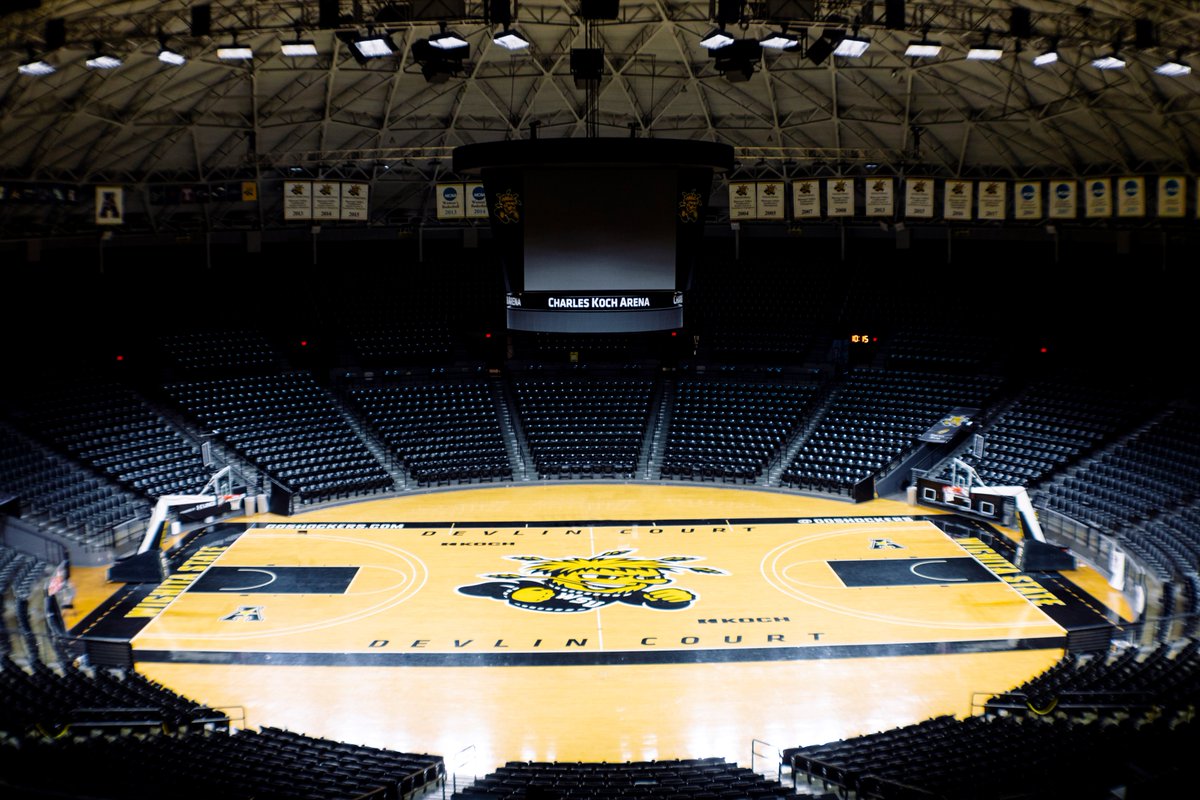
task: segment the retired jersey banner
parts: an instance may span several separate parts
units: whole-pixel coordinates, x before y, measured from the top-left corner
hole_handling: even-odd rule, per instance
[[[1059,179],[1051,181],[1049,185],[1049,219],[1075,219],[1077,215],[1076,181]]]
[[[756,188],[757,218],[761,220],[781,220],[785,218],[785,184],[781,182],[758,182]]]
[[[905,216],[912,218],[932,218],[934,214],[934,180],[926,178],[907,178],[905,182]]]
[[[1117,217],[1145,217],[1145,178],[1138,176],[1127,176],[1117,179]]]
[[[368,207],[369,185],[361,182],[341,183],[341,219],[345,221],[368,221],[369,217]]]
[[[729,184],[729,215],[731,220],[750,220],[757,218],[757,199],[754,183],[739,182]]]
[[[944,208],[943,217],[947,220],[972,220],[972,195],[973,183],[969,181],[955,180],[946,180],[944,184]]]
[[[891,177],[884,178],[871,178],[866,180],[866,216],[871,217],[891,217],[894,213],[894,182]]]
[[[95,225],[112,226],[124,224],[124,191],[122,186],[96,186],[95,193]]]
[[[793,218],[819,217],[821,213],[820,194],[820,182],[816,180],[798,180],[792,182],[793,212]]]
[[[1157,206],[1159,217],[1170,218],[1181,218],[1185,215],[1186,197],[1184,178],[1180,176],[1160,176],[1158,180]]]
[[[838,177],[827,179],[826,184],[827,216],[832,217],[843,217],[854,216],[854,179]]]
[[[1014,189],[1014,218],[1025,220],[1038,220],[1043,217],[1042,196],[1041,182],[1015,182]]]
[[[1004,220],[1006,216],[1006,183],[1002,181],[980,181],[978,185],[978,218],[982,220]]]
[[[466,204],[466,217],[472,219],[486,219],[488,215],[486,192],[482,183],[468,183],[463,186]]]
[[[1111,180],[1107,178],[1093,178],[1085,180],[1085,217],[1092,218],[1110,217],[1112,213],[1112,201]]]
[[[455,183],[440,183],[435,186],[436,206],[436,216],[438,220],[453,219],[461,219],[465,217],[466,204],[463,184]]]
[[[286,181],[284,185],[284,215],[286,220],[311,220],[313,216],[312,195],[312,181]]]
[[[327,181],[313,183],[313,219],[318,221],[325,220],[336,220],[340,219],[341,191],[339,182]]]

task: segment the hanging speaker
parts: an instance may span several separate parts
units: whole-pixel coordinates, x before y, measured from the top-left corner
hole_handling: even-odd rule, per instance
[[[1148,49],[1157,46],[1158,42],[1153,23],[1151,20],[1144,18],[1139,18],[1135,20],[1135,46],[1139,49]]]
[[[614,20],[618,18],[619,10],[619,0],[581,0],[579,13],[582,18],[592,20]]]
[[[885,28],[892,30],[903,30],[906,26],[906,13],[905,0],[885,0]]]
[[[206,4],[205,5],[193,6],[191,10],[191,25],[190,32],[193,37],[208,37],[211,33],[211,6]]]
[[[319,0],[318,9],[318,29],[332,29],[338,27],[340,20],[340,5],[339,0]]]
[[[66,42],[66,30],[65,19],[61,18],[53,18],[46,22],[44,31],[45,47],[46,51],[52,51],[60,48],[64,46]]]
[[[1023,39],[1030,38],[1033,34],[1033,29],[1030,10],[1020,6],[1016,6],[1011,9],[1009,24],[1009,31],[1012,36]]]
[[[493,24],[500,25],[507,27],[511,24],[512,16],[509,0],[488,0],[485,6],[488,16],[488,21]]]

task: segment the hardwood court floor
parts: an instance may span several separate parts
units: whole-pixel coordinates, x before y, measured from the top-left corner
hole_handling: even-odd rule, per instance
[[[1037,604],[1039,595],[983,556],[987,570],[929,519],[884,519],[936,515],[888,500],[856,505],[768,492],[685,486],[563,484],[429,493],[325,509],[290,518],[254,517],[249,531],[210,558],[214,565],[154,613],[133,640],[139,670],[181,692],[216,706],[239,706],[250,726],[271,725],[362,743],[445,755],[451,770],[484,772],[506,760],[621,760],[720,755],[749,764],[752,738],[780,747],[814,743],[914,722],[941,713],[970,714],[973,693],[1005,691],[1049,667],[1062,655],[1062,609]],[[642,584],[614,603],[604,598],[615,562],[640,558]],[[583,565],[583,595],[535,570],[608,553],[598,566]],[[1098,576],[1083,568],[1072,579],[1098,594],[1084,605],[1129,612]],[[329,528],[330,523],[376,524],[374,528]]]

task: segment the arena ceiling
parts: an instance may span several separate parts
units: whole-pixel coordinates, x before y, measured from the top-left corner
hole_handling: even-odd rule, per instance
[[[738,39],[760,39],[784,23],[803,43],[788,51],[765,49],[746,68],[723,72],[700,41],[721,9],[707,1],[621,0],[616,20],[584,21],[578,0],[519,0],[512,23],[531,45],[512,52],[494,43],[486,2],[453,0],[339,2],[337,28],[320,29],[318,2],[211,2],[211,33],[193,36],[190,0],[7,0],[0,7],[0,177],[25,181],[160,183],[240,178],[279,179],[295,173],[324,177],[352,174],[411,188],[392,195],[400,205],[412,205],[449,167],[448,153],[459,144],[526,137],[534,123],[543,137],[642,136],[702,139],[734,145],[742,174],[787,176],[873,169],[941,175],[1015,177],[1195,169],[1200,138],[1200,73],[1171,78],[1154,72],[1165,60],[1188,59],[1200,45],[1200,0],[1164,2],[1022,0],[1030,28],[1014,37],[1013,3],[999,0],[907,1],[903,29],[888,29],[885,1],[797,0],[741,3],[726,31]],[[443,1],[449,26],[470,42],[458,75],[429,82],[418,61],[423,41],[440,29],[432,13]],[[872,42],[863,57],[812,59],[807,50],[828,28],[853,33]],[[589,45],[604,48],[603,75],[593,95],[575,84],[570,51]],[[359,63],[347,40],[371,27],[392,33],[396,54]],[[215,52],[235,35],[255,52],[248,62],[222,62]],[[280,43],[297,37],[314,41],[318,56],[290,58],[280,55]],[[907,58],[905,47],[925,35],[943,46],[933,59]],[[1004,50],[999,62],[968,60],[966,50],[985,39]],[[66,44],[47,52],[46,21],[64,19]],[[43,56],[56,70],[41,77],[19,74],[18,65]],[[124,61],[112,70],[85,66],[98,48]],[[1100,71],[1091,62],[1115,48],[1126,68]],[[181,67],[158,61],[162,42],[188,58]],[[1051,66],[1034,66],[1031,58],[1056,43],[1060,58]],[[418,2],[429,19],[410,22]]]

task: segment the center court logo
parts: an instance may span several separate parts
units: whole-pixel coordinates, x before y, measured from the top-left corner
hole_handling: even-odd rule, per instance
[[[509,605],[527,610],[549,612],[576,612],[591,611],[616,603],[666,610],[679,610],[689,607],[697,596],[693,591],[671,585],[670,573],[682,571],[708,575],[728,575],[716,568],[692,566],[682,563],[699,560],[696,556],[671,556],[655,559],[627,557],[636,550],[626,549],[609,551],[589,557],[544,558],[539,556],[507,556],[510,560],[526,562],[521,574],[501,573],[480,576],[496,580],[458,587],[460,594],[506,601]]]

